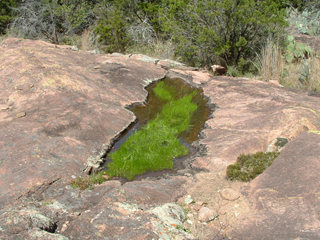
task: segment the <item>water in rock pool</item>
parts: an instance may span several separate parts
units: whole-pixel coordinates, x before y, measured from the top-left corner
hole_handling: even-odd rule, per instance
[[[166,78],[147,87],[148,95],[148,99],[146,104],[135,104],[128,108],[137,116],[138,122],[133,124],[123,133],[121,138],[114,145],[111,151],[107,154],[105,166],[105,172],[110,178],[115,177],[121,177],[130,180],[138,180],[147,176],[158,176],[168,171],[175,171],[183,167],[183,161],[197,151],[190,144],[198,139],[198,135],[201,130],[211,111],[210,107],[207,104],[207,99],[203,98],[203,90],[191,86],[180,79],[172,79]]]

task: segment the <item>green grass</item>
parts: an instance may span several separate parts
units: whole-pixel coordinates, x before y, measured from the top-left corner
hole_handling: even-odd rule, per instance
[[[278,157],[280,153],[281,152],[270,152],[266,153],[262,152],[258,152],[254,154],[242,154],[237,158],[237,162],[227,167],[227,179],[232,180],[236,180],[243,181],[247,182],[253,179],[260,174],[269,167],[273,163],[274,159]]]
[[[195,91],[184,96],[178,99],[175,98],[174,89],[169,88],[165,83],[161,82],[153,89],[155,94],[160,100],[165,102],[160,113],[154,119],[150,121],[138,131],[129,137],[124,144],[122,144],[118,151],[113,152],[109,157],[112,161],[107,165],[108,169],[105,173],[111,178],[115,176],[123,177],[132,180],[134,176],[142,174],[148,171],[157,171],[165,169],[172,169],[174,165],[173,159],[180,156],[186,155],[190,152],[186,147],[179,142],[178,135],[190,129],[190,120],[194,112],[198,107],[192,100],[197,91]]]
[[[90,176],[82,177],[78,177],[72,180],[70,184],[73,188],[79,188],[80,190],[91,189],[94,185],[103,183],[105,180],[105,178],[103,176],[103,172],[99,172]]]

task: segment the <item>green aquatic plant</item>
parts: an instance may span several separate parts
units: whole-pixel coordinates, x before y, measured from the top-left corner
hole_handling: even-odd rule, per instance
[[[254,154],[242,154],[237,158],[237,162],[227,167],[227,179],[232,180],[236,180],[243,181],[247,182],[253,179],[257,176],[265,171],[273,162],[275,158],[279,156],[280,152],[268,152],[266,153],[262,152],[258,152]]]
[[[149,121],[146,125],[129,137],[116,152],[111,153],[109,157],[112,161],[107,164],[108,170],[104,172],[111,178],[115,176],[125,177],[131,181],[134,176],[142,174],[148,171],[157,171],[165,169],[172,169],[174,165],[173,159],[180,156],[187,155],[189,152],[188,148],[180,143],[179,139],[179,135],[186,131],[190,128],[190,119],[198,107],[192,100],[197,91],[186,93],[182,98],[175,93],[178,89],[170,89],[165,83],[161,82],[154,88],[154,92],[159,99],[164,102],[162,109],[158,115],[154,119]]]

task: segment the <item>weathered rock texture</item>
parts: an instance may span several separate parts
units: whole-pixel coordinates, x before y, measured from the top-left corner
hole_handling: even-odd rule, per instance
[[[73,51],[57,48],[53,45],[38,41],[10,39],[2,43],[0,60],[1,64],[0,80],[2,88],[0,98],[0,104],[9,108],[0,112],[0,144],[1,148],[0,155],[1,162],[0,175],[0,201],[10,200],[32,187],[57,178],[74,174],[79,174],[87,165],[89,160],[99,157],[101,151],[106,150],[111,141],[135,119],[134,115],[123,107],[136,102],[144,102],[148,93],[143,88],[149,82],[163,78],[165,74],[164,70],[148,63],[120,58]],[[18,116],[21,112],[25,112],[25,116]]]
[[[316,176],[320,159],[319,146],[320,108],[320,98],[315,96],[308,96],[306,93],[290,90],[267,83],[244,78],[213,77],[203,84],[204,92],[217,106],[213,118],[207,121],[207,128],[202,131],[203,139],[200,139],[199,144],[206,146],[207,152],[205,156],[196,158],[192,165],[195,168],[205,169],[206,171],[196,175],[197,181],[189,188],[188,192],[195,201],[207,202],[208,206],[220,213],[219,221],[213,221],[207,228],[215,228],[235,239],[286,239],[300,237],[315,239],[320,239],[319,221],[316,209],[320,207],[320,203],[316,197],[310,198],[309,194],[315,194],[320,186]],[[279,137],[288,139],[289,143],[285,147],[274,165],[252,183],[250,194],[240,194],[240,190],[243,183],[225,180],[227,166],[235,162],[241,153],[255,153],[259,151],[266,151],[270,143]],[[234,201],[227,200],[219,193],[226,188],[231,188],[239,192],[240,198]],[[247,217],[253,212],[261,217],[256,221]],[[278,193],[271,182],[286,189]],[[276,192],[268,194],[265,185],[270,185],[269,189],[275,189]],[[296,211],[292,211],[294,203],[289,199],[292,195],[296,204]],[[287,211],[291,211],[281,218],[278,216]],[[272,215],[271,210],[278,211],[277,215]],[[310,212],[304,215],[302,208]],[[302,188],[306,191],[297,191]],[[299,140],[303,136],[304,141]],[[283,225],[277,223],[283,221]],[[284,162],[278,164],[279,160]],[[293,169],[299,172],[294,173]]]
[[[290,142],[271,166],[261,175],[256,178],[247,186],[243,188],[243,193],[248,196],[255,211],[244,218],[242,222],[233,231],[232,235],[239,239],[299,239],[299,237],[305,239],[319,239],[320,235],[320,223],[319,219],[320,205],[320,174],[320,134],[310,133],[303,133]]]
[[[320,156],[320,99],[317,95],[309,96],[305,93],[286,89],[272,84],[244,78],[214,77],[204,71],[199,71],[169,60],[161,61],[141,55],[104,55],[73,51],[69,49],[39,41],[7,39],[0,46],[0,129],[0,239],[224,239],[228,237],[234,239],[293,239],[297,238],[320,239],[319,218],[320,204],[318,198],[320,187],[318,176]],[[125,109],[126,105],[147,100],[147,92],[143,89],[147,84],[165,77],[180,77],[191,84],[204,88],[204,94],[216,108],[212,118],[207,121],[206,128],[199,134],[201,139],[194,143],[200,150],[196,155],[186,161],[187,169],[155,179],[148,179],[122,184],[116,180],[107,181],[91,190],[80,191],[69,186],[71,178],[99,168],[107,149],[119,135],[136,117]],[[248,184],[227,181],[225,177],[226,166],[235,162],[239,154],[264,151],[278,138],[287,138],[289,142],[275,162],[267,171]],[[199,223],[198,214],[201,207],[209,208],[212,218]],[[179,202],[190,210],[187,221]],[[194,201],[186,206],[184,202],[187,196]]]

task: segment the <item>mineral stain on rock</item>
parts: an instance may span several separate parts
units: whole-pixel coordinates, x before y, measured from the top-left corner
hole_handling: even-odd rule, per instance
[[[172,79],[166,78],[163,81],[151,84],[147,89],[149,94],[147,104],[134,104],[128,108],[137,116],[138,121],[112,149],[108,154],[106,164],[107,167],[106,174],[111,177],[118,176],[131,180],[136,176],[151,171],[157,171],[176,168],[173,160],[189,154],[190,152],[194,153],[196,150],[189,145],[198,139],[198,135],[209,115],[211,110],[207,104],[207,100],[203,96],[202,90],[192,87],[180,79]]]

